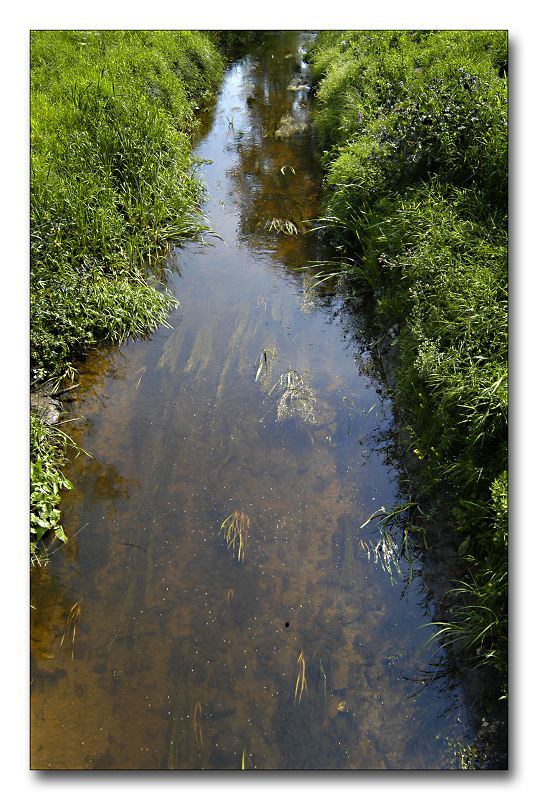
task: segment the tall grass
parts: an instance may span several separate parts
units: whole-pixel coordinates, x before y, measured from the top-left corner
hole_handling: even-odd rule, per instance
[[[455,593],[462,600],[455,618],[441,623],[437,634],[462,649],[474,663],[494,663],[505,681],[507,653],[507,418],[508,412],[507,335],[507,37],[504,31],[334,31],[321,33],[309,53],[316,89],[316,120],[323,144],[327,194],[324,224],[340,248],[343,259],[329,270],[346,274],[353,291],[366,289],[374,296],[380,324],[399,324],[399,359],[395,384],[396,400],[407,425],[412,449],[423,466],[433,492],[441,484],[451,497],[442,513],[457,531],[465,578]]]
[[[203,190],[193,173],[195,164],[190,151],[197,109],[208,103],[224,67],[212,35],[193,31],[34,31],[31,35],[31,268],[30,278],[32,379],[38,383],[72,373],[74,361],[100,342],[119,343],[130,337],[147,334],[165,322],[168,312],[177,302],[152,274],[152,268],[173,242],[207,230],[199,211]],[[52,456],[59,457],[60,449],[50,426],[41,425],[41,433],[49,429]],[[32,464],[39,457],[32,438]],[[54,522],[49,530],[60,530]]]

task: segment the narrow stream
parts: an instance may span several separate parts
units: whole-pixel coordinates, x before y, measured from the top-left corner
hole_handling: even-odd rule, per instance
[[[380,539],[374,524],[360,527],[377,508],[390,507],[398,495],[397,475],[381,442],[392,423],[390,403],[380,393],[358,318],[351,319],[339,294],[316,289],[311,273],[299,268],[330,255],[301,222],[319,214],[320,175],[310,108],[304,52],[308,34],[277,33],[228,69],[212,115],[196,149],[209,196],[204,211],[221,238],[211,246],[188,244],[173,253],[169,283],[182,305],[152,339],[94,353],[81,367],[81,390],[69,416],[82,418],[67,428],[94,457],[75,460],[68,474],[76,488],[64,498],[64,521],[71,541],[53,553],[49,565],[32,571],[32,620],[31,761],[34,768],[103,769],[450,768],[451,741],[470,741],[471,732],[459,689],[445,678],[423,679],[436,647],[426,643],[430,618],[419,579],[410,584],[367,551]],[[238,538],[229,548],[224,533],[233,522]]]

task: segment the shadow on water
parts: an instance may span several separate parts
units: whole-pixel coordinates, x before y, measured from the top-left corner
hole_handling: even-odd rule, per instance
[[[355,336],[363,321],[351,322],[339,293],[317,290],[304,266],[325,253],[305,222],[318,214],[320,186],[315,138],[310,123],[310,95],[303,53],[309,34],[286,32],[271,35],[227,71],[208,127],[195,149],[209,193],[205,212],[221,237],[211,247],[188,243],[174,252],[171,285],[182,306],[170,316],[171,329],[160,329],[152,338],[91,355],[81,367],[81,389],[69,431],[95,458],[77,458],[68,473],[76,488],[64,502],[71,541],[33,574],[32,651],[37,665],[32,686],[32,767],[37,768],[381,768],[451,767],[448,741],[471,735],[457,688],[441,675],[435,681],[421,673],[436,656],[421,625],[428,621],[419,583],[394,580],[360,547],[364,521],[380,506],[391,507],[398,495],[397,473],[380,442],[391,424],[390,407],[363,363]],[[223,534],[223,521],[249,521],[241,558]]]

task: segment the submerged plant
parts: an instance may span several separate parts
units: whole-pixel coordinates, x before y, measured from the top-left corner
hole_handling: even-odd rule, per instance
[[[359,543],[361,547],[367,554],[368,560],[372,558],[375,564],[379,563],[382,569],[388,573],[392,582],[394,579],[393,568],[401,578],[402,574],[399,562],[399,549],[392,535],[388,532],[383,532],[379,540],[375,544],[370,540],[361,539]]]
[[[295,688],[295,692],[294,703],[301,702],[303,691],[308,689],[306,679],[306,661],[302,650],[297,658],[298,669],[298,673]]]
[[[235,556],[237,548],[237,561],[244,561],[245,551],[250,523],[249,517],[244,512],[234,511],[221,523],[220,530],[224,535],[229,549],[231,546]],[[233,590],[231,590],[232,596],[228,591],[228,603],[233,595]]]
[[[71,642],[71,659],[74,660],[74,650],[76,634],[81,611],[81,604],[78,600],[71,608],[68,615],[63,635],[61,639],[60,646],[63,646],[65,640],[70,636]]]
[[[201,724],[202,708],[200,702],[197,702],[194,708],[193,713],[192,720],[193,730],[193,734],[195,745],[199,751],[202,749],[203,740],[202,733]]]
[[[383,506],[372,514],[359,528],[363,529],[373,520],[379,520],[378,524],[381,536],[375,544],[371,540],[359,539],[359,545],[367,554],[369,561],[372,556],[375,564],[380,563],[382,569],[388,573],[391,583],[395,581],[393,570],[402,578],[402,571],[400,565],[401,558],[404,554],[409,565],[409,572],[407,578],[408,586],[413,577],[413,558],[409,536],[413,533],[420,533],[424,536],[424,529],[408,523],[405,518],[411,508],[418,508],[417,503],[407,503],[406,505],[394,507],[391,511],[387,512]],[[397,543],[392,531],[395,525],[403,525],[402,539],[401,544]]]
[[[296,225],[290,220],[285,220],[277,218],[273,218],[265,223],[265,227],[270,231],[274,231],[277,233],[283,233],[289,235],[298,235],[298,229]]]
[[[314,412],[315,398],[314,394],[307,382],[304,376],[294,369],[281,374],[279,379],[270,390],[269,396],[278,386],[282,391],[277,407],[277,421],[281,421],[294,417],[298,417],[305,422],[314,424],[316,420]]]
[[[255,382],[266,377],[271,372],[272,363],[276,357],[277,353],[276,347],[264,347],[260,356],[255,378]]]

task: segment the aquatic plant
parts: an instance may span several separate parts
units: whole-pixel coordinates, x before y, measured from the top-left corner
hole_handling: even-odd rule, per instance
[[[295,417],[297,417],[308,423],[314,424],[316,420],[314,411],[315,399],[314,393],[308,384],[305,377],[295,370],[291,370],[281,374],[278,381],[274,385],[269,392],[270,396],[275,389],[279,388],[282,392],[277,405],[277,421],[281,421]]]
[[[272,364],[277,355],[277,348],[273,346],[266,346],[261,352],[255,377],[255,381],[256,383],[261,377],[262,381],[267,378],[270,373],[272,368]]]
[[[202,750],[203,741],[202,730],[201,726],[202,708],[200,702],[196,702],[192,715],[192,719],[193,735],[195,745],[198,750]]]
[[[233,549],[234,556],[237,548],[237,561],[244,561],[246,547],[250,522],[249,518],[244,512],[234,511],[223,521],[220,527],[220,532],[225,536],[228,547]]]
[[[74,660],[74,649],[78,623],[79,623],[81,611],[81,601],[77,601],[71,608],[67,618],[63,635],[60,642],[61,647],[68,636],[71,640],[71,659]]]
[[[298,235],[298,229],[296,225],[290,220],[285,220],[277,218],[270,219],[265,224],[266,229],[270,231],[274,231],[277,233],[284,233],[288,235]]]
[[[401,578],[403,577],[400,564],[403,555],[406,559],[409,567],[407,578],[408,586],[413,578],[413,558],[410,535],[424,535],[424,529],[412,524],[409,519],[409,512],[418,508],[417,502],[409,502],[405,504],[396,506],[387,512],[383,506],[372,513],[366,521],[359,527],[362,529],[375,520],[381,536],[375,544],[371,540],[359,539],[359,546],[366,552],[368,559],[372,558],[375,564],[379,563],[381,567],[390,576],[391,584],[395,580],[393,570]],[[400,544],[398,544],[392,531],[396,528],[400,537]]]
[[[301,702],[303,691],[307,690],[306,673],[306,661],[302,650],[297,658],[298,672],[295,687],[294,704]]]
[[[323,701],[325,706],[327,703],[327,674],[323,664],[322,658],[320,656],[319,663],[319,673],[318,688],[319,694],[323,696]]]

